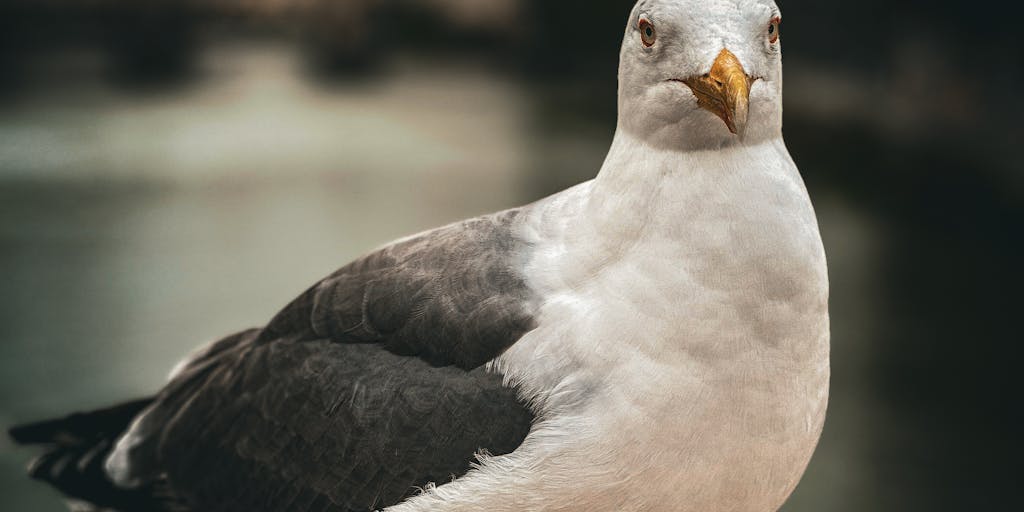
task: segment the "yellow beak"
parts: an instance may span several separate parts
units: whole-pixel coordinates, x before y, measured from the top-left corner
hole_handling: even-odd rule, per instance
[[[687,79],[682,82],[691,88],[701,107],[719,116],[726,124],[733,134],[742,135],[747,126],[750,88],[753,81],[746,73],[738,58],[727,49],[723,49],[715,61],[708,75]]]

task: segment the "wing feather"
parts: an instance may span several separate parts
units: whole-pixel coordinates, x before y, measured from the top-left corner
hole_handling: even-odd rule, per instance
[[[302,294],[261,330],[247,331],[218,342],[197,357],[164,390],[139,424],[145,438],[133,456],[138,473],[160,478],[197,511],[368,511],[396,504],[429,483],[442,484],[467,472],[478,453],[504,454],[515,450],[530,431],[533,415],[501,378],[480,368],[533,328],[531,295],[514,264],[524,247],[512,236],[515,210],[450,226],[396,243],[351,263]]]
[[[516,266],[525,247],[512,233],[520,210],[511,210],[438,229],[397,243],[356,260],[317,284],[284,309],[266,328],[264,337],[273,338],[297,334],[348,343],[380,342],[394,353],[418,356],[438,366],[453,365],[469,370],[480,366],[493,359],[535,326],[532,294]]]
[[[469,373],[453,367],[438,368],[418,359],[395,355],[374,344],[339,344],[324,340],[289,340],[253,347],[245,356],[263,362],[223,377],[213,371],[186,406],[186,414],[177,414],[164,432],[159,456],[171,486],[198,510],[314,510],[362,511],[395,504],[430,482],[442,483],[466,473],[479,450],[499,454],[513,452],[529,431],[533,415],[501,381],[502,377],[479,370]],[[236,380],[265,382],[227,401]],[[247,374],[252,371],[268,372],[258,380]]]

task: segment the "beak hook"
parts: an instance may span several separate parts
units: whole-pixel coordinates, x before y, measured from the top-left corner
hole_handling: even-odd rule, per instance
[[[738,58],[727,49],[723,49],[716,59],[708,75],[687,79],[682,82],[691,88],[701,107],[717,115],[724,121],[731,133],[742,137],[748,122],[750,89],[753,81],[746,73]]]

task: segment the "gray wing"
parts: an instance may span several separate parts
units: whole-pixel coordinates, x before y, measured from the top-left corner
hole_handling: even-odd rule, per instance
[[[394,244],[351,263],[310,289],[283,310],[266,328],[266,338],[297,334],[351,343],[378,342],[396,354],[417,356],[437,366],[454,365],[467,370],[475,368],[495,358],[534,326],[531,294],[518,269],[527,249],[513,234],[513,226],[520,211],[512,210],[446,227]]]
[[[133,430],[139,438],[130,454],[134,480],[162,480],[197,511],[365,511],[394,505],[429,482],[444,483],[467,472],[479,451],[502,454],[515,450],[528,433],[534,416],[499,376],[480,369],[533,327],[529,293],[515,269],[515,256],[521,250],[511,233],[516,211],[469,221],[412,238],[357,260],[310,289],[282,311],[266,328],[241,333],[214,344],[164,390]]]

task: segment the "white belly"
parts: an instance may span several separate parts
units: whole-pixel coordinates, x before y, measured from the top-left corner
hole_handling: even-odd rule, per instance
[[[590,490],[593,503],[581,504],[577,495],[572,502],[581,507],[566,510],[638,510],[775,512],[797,484],[816,445],[824,419],[828,389],[827,318],[804,322],[813,332],[800,332],[800,339],[770,347],[729,323],[744,312],[718,306],[718,316],[699,323],[701,328],[692,328],[684,312],[664,320],[639,309],[624,308],[622,303],[590,304],[578,297],[567,296],[553,302],[547,313],[563,319],[542,325],[510,349],[502,358],[499,366],[531,396],[537,397],[543,424],[538,434],[560,464],[582,469],[572,472],[578,484]],[[810,352],[793,351],[795,344]]]
[[[591,496],[572,496],[570,510],[630,510],[775,512],[791,493],[805,469],[819,437],[828,400],[829,364],[829,331],[825,261],[817,229],[790,229],[791,217],[814,220],[808,203],[798,201],[776,218],[756,219],[744,224],[712,218],[673,230],[670,237],[646,232],[633,243],[602,253],[580,238],[538,249],[531,268],[544,295],[539,327],[510,348],[496,364],[536,402],[543,421],[535,433],[541,452],[550,451],[561,463],[580,469],[569,473]],[[708,226],[728,225],[727,232],[709,232]]]

